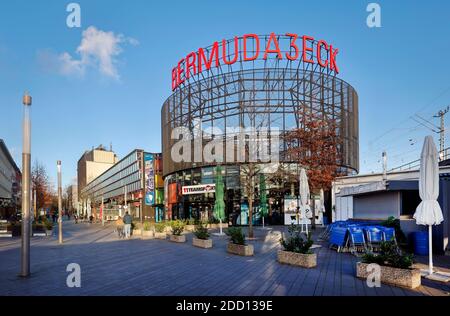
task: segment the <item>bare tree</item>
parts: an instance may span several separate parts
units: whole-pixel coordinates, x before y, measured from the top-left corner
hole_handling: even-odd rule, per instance
[[[304,109],[299,117],[302,117],[300,127],[287,132],[284,138],[287,148],[286,154],[288,155],[291,161],[296,161],[306,169],[309,183],[312,193],[317,193],[322,189],[329,189],[333,180],[339,175],[339,157],[338,153],[339,143],[339,139],[336,134],[336,122],[332,119],[319,117],[308,110]],[[312,228],[315,228],[315,210],[313,206]]]
[[[245,193],[247,196],[249,207],[249,238],[254,238],[253,225],[253,204],[255,196],[255,184],[256,180],[260,173],[260,169],[254,162],[249,162],[249,163],[241,167],[241,183],[243,183]]]
[[[37,209],[41,209],[47,206],[52,204],[52,192],[48,174],[43,164],[36,160],[35,161],[32,170],[31,178],[32,184],[32,190],[36,190],[36,205]]]

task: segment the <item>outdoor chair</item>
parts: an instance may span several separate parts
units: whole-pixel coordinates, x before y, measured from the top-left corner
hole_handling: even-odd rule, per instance
[[[349,248],[352,254],[356,255],[359,252],[366,252],[367,248],[366,240],[365,239],[364,232],[363,228],[362,228],[358,226],[353,226],[348,228],[349,234],[348,242],[349,244]]]
[[[332,230],[330,238],[330,248],[336,248],[337,252],[339,252],[344,248],[346,247],[347,241],[347,231],[348,231],[347,227],[334,227]]]
[[[383,237],[383,233],[382,229],[379,228],[381,227],[371,226],[367,226],[365,229],[367,236],[367,238],[368,246],[371,251],[375,251],[375,249],[379,249],[380,245],[384,241]]]
[[[327,225],[325,229],[319,237],[319,240],[323,240],[325,241],[329,240],[332,231],[334,227],[339,227],[343,225],[344,225],[345,222],[343,221],[336,221],[332,223],[328,225]]]
[[[389,227],[384,227],[382,228],[383,236],[383,241],[393,241],[396,245],[397,243],[395,233],[395,228]]]

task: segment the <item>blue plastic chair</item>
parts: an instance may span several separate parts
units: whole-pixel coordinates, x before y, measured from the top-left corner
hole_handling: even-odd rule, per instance
[[[383,240],[384,237],[382,228],[375,226],[366,226],[365,229],[367,236],[368,245],[371,251],[374,251],[374,249],[379,248],[381,243],[384,239]]]
[[[362,227],[356,226],[352,226],[348,228],[350,239],[349,237],[350,246],[350,250],[352,254],[357,254],[358,250],[362,250],[364,253],[367,249],[367,245],[366,243],[364,231]]]
[[[394,241],[396,245],[397,243],[395,233],[395,228],[389,227],[382,227],[383,235],[383,241]]]
[[[330,248],[332,247],[336,247],[338,252],[340,252],[340,250],[346,246],[347,240],[347,233],[348,229],[345,227],[334,227],[331,233],[330,238]]]

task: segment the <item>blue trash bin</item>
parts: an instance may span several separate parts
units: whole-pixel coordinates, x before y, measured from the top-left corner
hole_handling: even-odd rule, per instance
[[[421,256],[425,256],[429,254],[429,246],[428,233],[426,232],[414,232],[413,234],[414,248],[414,253],[417,255]]]

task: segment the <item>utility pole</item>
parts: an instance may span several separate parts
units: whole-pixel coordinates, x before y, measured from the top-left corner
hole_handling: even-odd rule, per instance
[[[61,162],[59,159],[57,162],[57,167],[58,187],[58,222],[59,234],[58,232],[59,240],[59,244],[63,244],[62,227],[62,199],[61,170]]]
[[[30,184],[31,180],[31,123],[30,110],[32,102],[31,96],[26,92],[23,98],[24,111],[23,114],[23,142],[22,165],[22,211],[21,252],[21,277],[28,277],[30,274],[30,222],[31,196],[30,192],[31,186]]]
[[[383,171],[383,181],[386,181],[387,179],[387,155],[386,151],[383,151],[382,155]]]
[[[439,130],[440,138],[440,148],[439,155],[442,161],[445,148],[445,118],[444,120],[445,115],[449,112],[450,108],[450,106],[448,106],[444,109],[439,111],[434,117],[439,118],[440,118],[440,126]]]
[[[411,118],[418,123],[432,131],[440,135],[439,143],[440,147],[439,152],[439,160],[443,160],[444,158],[445,142],[445,120],[444,118],[446,114],[450,111],[450,106],[447,106],[445,109],[441,110],[435,115],[432,117],[441,119],[440,120],[440,126],[437,126],[433,123],[417,114]]]

